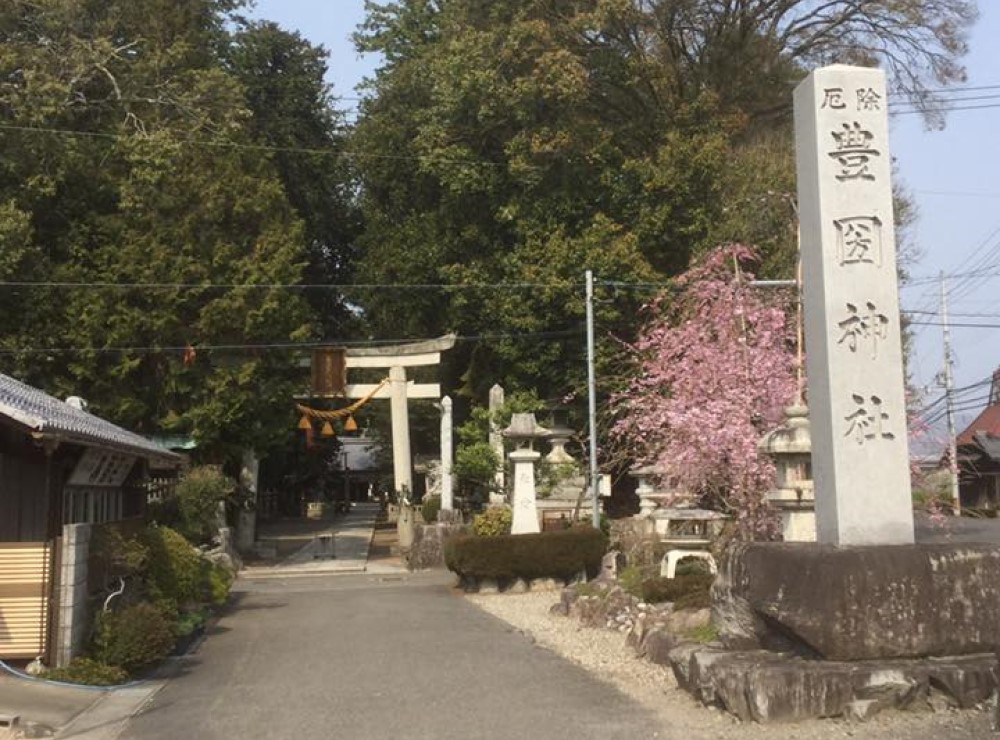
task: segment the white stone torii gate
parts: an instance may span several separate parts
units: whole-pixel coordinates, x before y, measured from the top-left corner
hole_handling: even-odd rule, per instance
[[[406,380],[406,367],[438,365],[441,359],[441,352],[451,349],[455,345],[456,335],[450,334],[431,340],[407,344],[368,348],[347,348],[345,362],[347,368],[388,369],[389,383],[374,393],[373,399],[390,399],[391,414],[394,484],[394,490],[398,493],[404,490],[412,493],[413,487],[412,483],[408,404],[408,399],[437,399],[441,397],[440,383],[419,384]],[[346,398],[353,400],[364,398],[377,389],[376,384],[354,384],[348,383],[345,388]],[[442,448],[442,468],[447,455],[450,461],[450,444],[447,452]]]

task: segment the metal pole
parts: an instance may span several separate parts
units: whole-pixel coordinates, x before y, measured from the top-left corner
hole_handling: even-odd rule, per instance
[[[591,491],[592,515],[592,525],[599,530],[600,524],[598,485],[596,402],[594,314],[593,274],[591,270],[586,270],[586,309],[587,331],[587,350],[589,425],[589,472]]]
[[[942,270],[940,275],[941,309],[944,352],[944,376],[946,408],[949,443],[949,468],[952,498],[953,515],[959,516],[961,512],[958,472],[957,449],[957,441],[953,403],[953,378],[952,374],[953,360],[951,347],[945,276]]]

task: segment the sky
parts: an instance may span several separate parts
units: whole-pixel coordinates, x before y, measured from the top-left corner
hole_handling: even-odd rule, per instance
[[[938,273],[946,273],[954,364],[954,386],[959,390],[955,395],[959,431],[980,412],[986,401],[988,386],[969,387],[989,377],[1000,364],[1000,226],[1000,145],[996,134],[1000,108],[1000,53],[995,39],[1000,38],[1000,4],[994,0],[980,0],[980,19],[970,35],[970,52],[964,61],[969,79],[960,88],[986,88],[952,93],[971,100],[956,105],[975,109],[950,111],[944,130],[928,130],[919,115],[895,115],[891,121],[891,146],[897,165],[897,184],[901,184],[917,208],[917,221],[907,236],[918,257],[906,265],[912,281],[901,289],[902,310],[911,312],[915,333],[910,369],[913,384],[924,396],[924,403],[932,404],[944,394],[939,380],[944,366]],[[378,59],[357,54],[349,37],[364,17],[364,0],[258,0],[252,15],[274,21],[325,47],[330,54],[328,80],[345,108],[355,106],[356,86],[376,69]],[[944,439],[944,419],[935,419],[926,447]]]

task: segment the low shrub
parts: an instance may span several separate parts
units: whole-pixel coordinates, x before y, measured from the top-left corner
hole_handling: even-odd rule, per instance
[[[602,533],[590,527],[581,527],[560,531],[554,531],[535,534],[485,536],[460,536],[450,539],[445,545],[445,563],[450,570],[465,578],[486,578],[504,581],[520,578],[555,578],[567,580],[584,571],[592,578],[599,572],[602,558],[607,548],[607,539]]]
[[[233,583],[234,577],[231,571],[227,568],[218,564],[211,564],[207,570],[206,584],[207,598],[211,603],[217,606],[222,606],[227,600]]]
[[[511,508],[507,506],[488,507],[483,513],[476,516],[473,521],[473,530],[476,535],[482,537],[492,537],[510,534],[513,516]]]
[[[172,600],[181,605],[201,601],[204,595],[204,585],[206,578],[206,570],[211,566],[201,556],[199,552],[179,533],[166,527],[149,527],[142,533],[142,540],[149,552],[146,574],[150,594],[154,600]]]
[[[705,609],[711,607],[711,599],[709,589],[701,589],[693,591],[681,596],[675,601],[673,607],[675,611],[686,609]]]
[[[94,645],[94,656],[99,662],[119,667],[130,673],[163,659],[170,653],[174,645],[174,624],[163,611],[151,604],[142,601],[115,612],[105,612],[98,615]]]
[[[111,686],[121,684],[128,680],[128,674],[121,668],[114,666],[89,658],[81,657],[74,659],[66,666],[45,671],[40,677],[48,680],[65,682],[93,686]]]
[[[675,610],[691,608],[705,608],[710,606],[710,595],[709,590],[714,579],[710,573],[689,573],[670,579],[659,577],[644,581],[642,585],[642,599],[648,603],[655,603],[672,602]]]
[[[425,524],[431,524],[437,521],[439,512],[441,508],[441,497],[438,495],[432,495],[423,498],[421,509],[422,518]]]
[[[175,624],[175,635],[180,638],[189,636],[202,627],[207,623],[209,615],[209,611],[202,609],[182,613],[178,618]]]

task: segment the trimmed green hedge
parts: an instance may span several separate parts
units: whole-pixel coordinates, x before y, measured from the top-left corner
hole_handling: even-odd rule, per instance
[[[567,530],[528,534],[484,537],[468,535],[455,537],[445,543],[445,561],[448,568],[463,578],[481,579],[485,578],[506,581],[515,579],[554,578],[568,580],[584,570],[590,578],[599,573],[602,558],[608,546],[608,540],[601,532],[588,526],[578,526]]]

